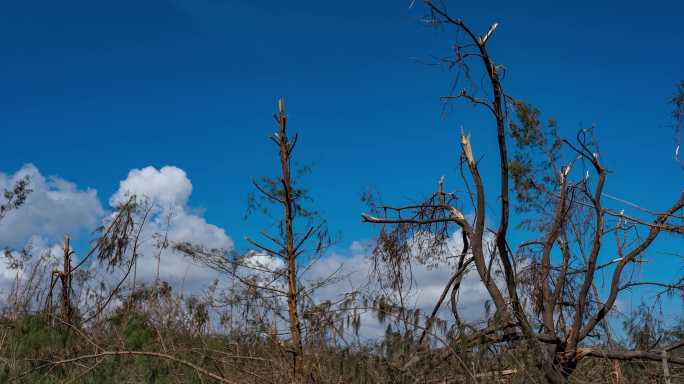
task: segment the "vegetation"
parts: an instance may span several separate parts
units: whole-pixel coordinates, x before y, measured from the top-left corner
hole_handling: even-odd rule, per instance
[[[684,382],[684,324],[662,323],[655,310],[657,303],[645,303],[617,329],[614,314],[621,293],[647,285],[661,290],[659,295],[673,297],[684,293],[684,276],[675,281],[642,280],[637,270],[652,243],[665,233],[679,240],[684,233],[684,191],[673,191],[673,201],[663,210],[645,208],[604,194],[609,175],[591,128],[564,138],[555,119],[543,120],[540,110],[511,96],[503,87],[503,66],[496,62],[487,45],[496,34],[496,22],[482,36],[435,2],[425,0],[426,23],[456,30],[453,55],[440,59],[466,87],[444,98],[445,103],[462,102],[479,106],[492,129],[481,129],[472,135],[460,132],[458,152],[461,180],[451,193],[445,179],[439,181],[435,192],[411,205],[393,206],[366,195],[369,210],[361,219],[379,230],[371,257],[372,286],[337,292],[335,300],[317,294],[346,278],[338,269],[316,282],[305,278],[312,265],[323,260],[332,241],[324,221],[313,208],[298,176],[307,171],[292,166],[298,135],[288,135],[284,101],[280,99],[276,115],[277,131],[271,138],[276,145],[278,176],[256,179],[249,209],[273,220],[259,241],[248,239],[253,249],[243,254],[187,243],[168,242],[166,234],[158,234],[158,252],[168,248],[218,272],[218,280],[207,285],[203,294],[187,297],[160,279],[148,284],[135,282],[136,262],[141,255],[142,234],[155,207],[138,196],[129,196],[98,229],[90,251],[77,261],[67,236],[59,260],[49,255],[34,255],[31,249],[4,251],[9,265],[18,274],[0,319],[0,382],[51,383],[489,383]],[[414,280],[413,267],[419,264],[450,271],[450,276],[428,314],[408,304]],[[467,321],[458,304],[466,275],[476,276],[488,294],[484,319]],[[486,180],[480,167],[477,140],[486,134],[496,138],[499,179]],[[0,219],[23,207],[31,190],[28,178],[4,193]],[[684,116],[684,81],[671,100],[677,141]],[[363,336],[364,313],[373,313],[386,330],[378,341]],[[612,199],[636,212],[628,214],[605,202]],[[484,90],[471,87],[474,76],[486,78]]]

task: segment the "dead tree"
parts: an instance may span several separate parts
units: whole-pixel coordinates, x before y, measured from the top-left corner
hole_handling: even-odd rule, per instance
[[[306,272],[321,257],[332,241],[328,233],[326,223],[317,213],[305,207],[303,203],[310,198],[307,191],[298,185],[295,174],[300,174],[307,169],[297,171],[292,168],[292,155],[298,140],[297,134],[290,138],[287,132],[287,117],[282,97],[278,102],[278,112],[275,116],[279,130],[270,139],[277,145],[279,157],[280,175],[276,178],[263,177],[259,180],[254,180],[253,185],[261,198],[252,198],[253,208],[259,208],[268,210],[267,205],[274,204],[282,209],[282,218],[277,222],[278,232],[272,235],[262,231],[262,235],[271,244],[267,244],[247,238],[248,242],[259,251],[285,263],[284,271],[272,270],[270,274],[273,280],[278,280],[283,277],[285,281],[281,293],[285,293],[290,341],[286,349],[292,356],[292,373],[294,382],[300,383],[312,375],[305,366],[305,338],[310,345],[313,339],[329,330],[339,337],[343,338],[339,325],[343,316],[348,313],[349,295],[342,295],[343,299],[335,303],[327,302],[318,303],[313,296],[315,291],[331,283],[335,278],[336,272],[320,281],[306,283],[303,279]],[[254,284],[259,289],[270,290],[278,295],[276,287],[262,284]],[[328,309],[336,315],[328,315]],[[358,317],[354,317],[351,322],[358,321]]]
[[[316,212],[305,207],[304,203],[310,199],[306,190],[299,186],[297,176],[303,172],[292,167],[292,155],[299,136],[288,137],[284,101],[280,99],[277,106],[278,110],[274,116],[279,130],[270,137],[276,145],[278,152],[279,175],[275,177],[263,177],[253,180],[255,191],[249,198],[249,212],[260,211],[271,217],[276,217],[272,231],[261,231],[263,241],[245,238],[253,249],[243,254],[227,255],[224,251],[209,250],[193,244],[175,244],[174,248],[229,277],[242,289],[231,293],[234,301],[229,304],[232,308],[234,304],[248,302],[247,310],[255,312],[254,308],[261,308],[257,322],[272,330],[273,338],[291,358],[290,373],[294,382],[300,383],[313,374],[307,367],[306,348],[324,333],[331,332],[341,339],[340,316],[347,315],[349,307],[346,295],[339,301],[318,303],[313,292],[335,280],[335,274],[316,282],[307,282],[304,275],[322,255],[331,243],[325,223]],[[285,323],[288,328],[285,332],[278,330],[278,323]],[[278,337],[285,333],[290,339],[284,343]],[[358,324],[358,314],[354,314],[354,319]],[[255,262],[266,259],[266,263]],[[315,348],[324,347],[319,344]]]
[[[304,370],[302,358],[303,349],[302,344],[302,333],[298,309],[297,258],[299,250],[294,237],[293,223],[295,212],[294,204],[297,197],[293,189],[290,171],[290,156],[296,143],[296,137],[292,141],[287,137],[286,126],[287,117],[285,113],[284,102],[282,98],[278,102],[279,110],[277,117],[279,130],[273,139],[278,145],[281,170],[281,178],[282,190],[279,194],[279,201],[283,208],[282,232],[284,232],[284,243],[281,251],[277,254],[284,258],[287,265],[287,300],[293,359],[293,375],[296,382],[303,381]],[[254,242],[261,250],[266,248]],[[306,235],[299,243],[306,240]]]
[[[536,365],[549,383],[565,383],[583,358],[588,356],[618,360],[643,360],[684,365],[684,360],[667,354],[677,345],[655,350],[624,350],[601,348],[585,343],[588,338],[596,337],[621,292],[640,286],[656,286],[668,291],[684,289],[683,280],[674,283],[639,281],[633,270],[662,232],[678,235],[684,234],[681,211],[684,206],[684,191],[662,210],[651,210],[605,193],[604,189],[609,173],[602,162],[590,129],[581,130],[573,140],[564,140],[558,135],[556,121],[541,122],[539,111],[505,93],[501,80],[505,69],[492,58],[487,46],[499,25],[495,23],[480,36],[462,20],[454,17],[442,6],[426,0],[428,12],[427,23],[455,29],[460,40],[453,45],[454,56],[441,60],[447,66],[460,70],[461,80],[480,69],[487,82],[484,91],[468,87],[443,98],[445,102],[460,100],[482,107],[490,118],[498,148],[499,181],[483,179],[480,168],[480,157],[469,135],[461,131],[460,142],[462,177],[466,192],[459,195],[445,192],[441,181],[437,192],[421,203],[404,206],[374,205],[372,214],[363,214],[363,221],[382,226],[375,257],[376,261],[393,266],[386,270],[397,272],[393,278],[401,278],[402,266],[416,259],[423,261],[439,253],[453,233],[460,231],[464,237],[463,255],[427,323],[428,329],[447,292],[459,289],[455,283],[465,263],[473,263],[495,309],[486,328],[462,328],[455,338],[469,345],[524,343],[536,360]],[[510,243],[511,204],[517,204],[525,233],[534,233],[536,237],[516,245]],[[603,270],[609,273],[607,294],[602,294],[596,288]],[[485,186],[497,182],[498,196],[485,196]],[[497,206],[497,216],[485,218],[485,209]],[[612,238],[615,242],[613,249],[607,249],[603,243]],[[487,225],[489,220],[499,222],[492,229]],[[456,323],[458,319],[457,309],[452,307]]]
[[[73,252],[70,247],[70,237],[65,234],[63,246],[63,266],[62,270],[56,269],[51,272],[51,279],[46,298],[45,313],[48,320],[52,322],[54,314],[53,311],[53,292],[58,281],[61,287],[60,294],[60,310],[61,320],[67,324],[72,324],[73,318],[73,309],[71,301],[71,292],[72,288],[71,281],[72,274],[71,259]]]

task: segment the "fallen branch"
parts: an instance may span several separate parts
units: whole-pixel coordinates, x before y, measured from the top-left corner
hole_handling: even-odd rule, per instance
[[[644,360],[648,361],[661,362],[664,358],[662,353],[658,351],[649,352],[645,351],[608,351],[591,348],[578,348],[578,355],[583,357],[586,356],[616,360],[628,361],[631,360]],[[671,356],[667,355],[666,360],[670,363],[680,365],[684,365],[684,358]]]

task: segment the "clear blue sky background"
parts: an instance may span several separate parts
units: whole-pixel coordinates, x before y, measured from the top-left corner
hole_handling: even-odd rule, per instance
[[[277,96],[285,96],[292,129],[301,133],[299,160],[316,165],[308,184],[331,226],[342,234],[341,247],[373,235],[373,229],[360,224],[361,193],[370,186],[394,202],[408,201],[430,191],[442,174],[457,188],[455,169],[458,157],[457,134],[461,125],[472,132],[477,152],[487,154],[482,162],[493,178],[496,162],[490,121],[471,107],[456,108],[443,115],[438,97],[448,92],[452,75],[443,68],[422,65],[415,60],[448,54],[453,35],[448,31],[436,31],[418,22],[425,12],[419,2],[409,11],[409,1],[229,1],[211,0],[29,1],[4,1],[0,6],[0,141],[0,172],[15,172],[23,163],[34,162],[44,175],[58,175],[79,185],[96,189],[104,204],[132,167],[175,165],[185,170],[195,186],[190,205],[204,209],[207,221],[221,226],[241,246],[243,236],[256,231],[254,223],[242,221],[251,177],[273,173],[276,153],[266,137],[275,129],[271,116]],[[606,1],[555,2],[549,1],[448,1],[450,11],[468,21],[476,30],[483,31],[494,21],[501,23],[490,48],[496,60],[508,67],[507,92],[540,107],[546,115],[557,117],[565,135],[572,136],[580,126],[597,125],[605,163],[614,173],[606,191],[660,210],[667,207],[680,192],[684,175],[672,162],[673,138],[667,98],[673,94],[675,83],[684,78],[684,34],[681,26],[684,2],[655,0],[650,2]]]

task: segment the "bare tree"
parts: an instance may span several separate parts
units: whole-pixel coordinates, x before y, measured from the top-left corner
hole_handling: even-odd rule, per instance
[[[299,135],[288,136],[284,101],[280,98],[275,118],[279,130],[270,137],[276,145],[278,152],[279,175],[275,177],[262,177],[253,181],[255,192],[250,195],[248,213],[259,212],[274,220],[271,229],[259,232],[264,240],[245,239],[254,248],[244,254],[227,254],[223,251],[205,249],[200,246],[184,243],[176,244],[175,248],[204,264],[226,275],[236,283],[230,289],[229,302],[230,308],[241,307],[244,319],[269,329],[270,336],[292,359],[289,369],[293,382],[300,383],[315,375],[314,366],[307,353],[307,346],[320,351],[326,346],[345,341],[345,325],[358,330],[360,315],[353,309],[354,294],[341,293],[339,298],[323,300],[316,296],[315,292],[341,278],[336,271],[327,276],[311,281],[305,276],[331,244],[332,240],[328,233],[326,223],[317,212],[304,207],[310,199],[307,191],[299,185],[299,176],[309,171],[307,167],[295,168],[292,157]],[[281,332],[278,328],[278,323],[286,323],[287,330]],[[287,341],[281,343],[280,336],[288,337]]]
[[[285,113],[284,102],[281,98],[278,104],[278,131],[272,138],[278,145],[280,164],[282,174],[280,180],[281,187],[273,188],[277,183],[268,183],[272,190],[268,190],[262,186],[255,185],[263,195],[282,205],[283,211],[283,218],[280,224],[280,235],[282,239],[274,242],[281,246],[281,250],[275,252],[256,242],[251,243],[273,256],[280,256],[285,260],[287,267],[287,301],[293,360],[293,374],[295,382],[303,382],[304,371],[303,360],[302,332],[298,308],[297,257],[300,253],[300,247],[313,232],[314,227],[310,227],[300,239],[295,240],[294,225],[294,218],[296,214],[296,201],[300,197],[293,187],[290,170],[290,157],[296,143],[297,135],[292,141],[288,138],[286,130],[287,117]]]
[[[365,222],[383,225],[374,258],[398,271],[413,258],[424,260],[434,257],[454,232],[461,231],[465,239],[462,256],[427,322],[428,330],[449,289],[454,296],[465,264],[472,262],[495,308],[486,328],[461,330],[454,337],[468,345],[525,344],[546,380],[551,383],[565,383],[583,358],[587,356],[619,360],[648,360],[684,364],[684,359],[669,356],[668,352],[682,344],[666,346],[659,350],[620,350],[603,348],[588,340],[598,335],[620,293],[641,286],[656,286],[668,291],[684,289],[682,282],[655,282],[639,280],[634,266],[643,262],[643,256],[661,233],[684,235],[681,211],[684,206],[684,192],[663,210],[652,210],[607,194],[604,190],[609,173],[602,162],[591,129],[582,129],[572,141],[560,138],[555,121],[542,122],[539,111],[505,93],[502,83],[505,67],[494,61],[487,47],[499,25],[495,23],[480,36],[462,20],[451,16],[444,6],[426,0],[428,24],[456,29],[458,40],[454,45],[454,56],[441,60],[448,66],[459,70],[460,79],[471,85],[443,98],[446,102],[460,99],[483,108],[492,121],[498,148],[499,165],[498,196],[485,198],[488,182],[481,175],[479,157],[469,135],[462,132],[460,139],[462,177],[466,192],[460,195],[445,192],[441,181],[437,192],[421,203],[397,207],[380,205],[362,217]],[[523,218],[519,234],[534,237],[515,246],[510,243],[512,201]],[[476,89],[469,80],[479,68],[487,82],[483,90]],[[488,227],[485,210],[497,206],[496,227]],[[602,294],[596,287],[602,275],[599,271],[608,273],[608,292]],[[417,236],[430,242],[429,246],[413,247]],[[614,238],[614,249],[603,247],[604,242]],[[488,252],[487,240],[491,237],[495,248]],[[457,308],[452,308],[455,321],[459,322]]]

